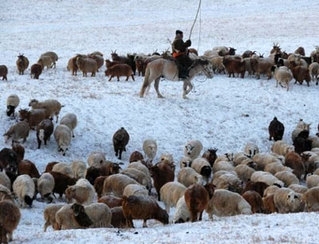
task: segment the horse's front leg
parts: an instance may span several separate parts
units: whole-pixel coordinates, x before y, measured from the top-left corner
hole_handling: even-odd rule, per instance
[[[188,97],[186,95],[192,90],[193,86],[189,80],[184,80],[183,87],[183,97],[184,99]]]
[[[164,98],[164,97],[159,91],[159,85],[160,77],[156,79],[155,80],[154,87],[158,96],[158,98]]]

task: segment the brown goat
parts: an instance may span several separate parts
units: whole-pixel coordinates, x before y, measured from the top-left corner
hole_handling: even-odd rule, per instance
[[[255,213],[263,213],[264,211],[263,205],[263,201],[261,196],[258,192],[249,190],[249,191],[244,192],[242,195],[243,198],[250,204],[252,212]]]
[[[149,219],[155,219],[163,223],[164,224],[168,224],[169,220],[169,217],[166,211],[159,206],[156,200],[148,196],[138,196],[132,195],[128,197],[124,196],[123,197],[122,207],[123,209],[123,213],[126,219],[127,227],[132,228],[134,228],[133,221],[133,219],[142,219],[143,221],[143,227],[147,227],[146,222]]]
[[[240,58],[228,56],[225,56],[223,62],[224,65],[227,72],[230,78],[232,74],[232,76],[235,77],[235,73],[237,74],[241,74],[241,78],[244,78],[245,72],[245,62]]]
[[[152,176],[153,180],[154,188],[155,188],[158,195],[158,200],[160,200],[160,188],[165,184],[168,182],[174,181],[175,174],[174,173],[175,168],[174,168],[164,160],[159,163],[156,164],[150,168],[151,178]]]
[[[282,139],[284,132],[284,126],[275,116],[274,118],[270,123],[268,127],[269,136],[269,140],[273,140],[272,139],[275,141],[280,140],[282,140]]]
[[[39,178],[40,176],[40,174],[35,164],[29,160],[25,159],[25,160],[20,161],[18,165],[18,174],[20,175],[24,174],[28,174],[31,178]]]
[[[297,65],[293,60],[291,63],[290,61],[290,68],[292,72],[293,76],[295,80],[295,85],[298,81],[300,85],[302,84],[305,79],[306,82],[308,87],[311,80],[310,73],[308,68],[301,65]]]
[[[20,221],[21,216],[20,209],[10,200],[3,200],[1,201],[0,202],[0,243],[8,243],[8,241],[12,241],[12,236],[13,232],[17,227]]]
[[[212,183],[206,184],[208,185],[203,186],[199,184],[195,183],[187,188],[184,194],[186,204],[190,212],[191,216],[191,222],[194,222],[198,220],[202,220],[202,215],[203,211],[207,208],[209,200],[211,199],[214,193],[215,187]]]
[[[31,78],[38,79],[42,72],[42,65],[37,63],[35,65],[34,63],[31,67]]]
[[[17,62],[16,60],[16,64],[19,74],[19,75],[23,75],[25,70],[27,69],[29,65],[29,61],[27,57],[26,57],[22,54],[21,53],[18,57]]]
[[[119,77],[122,76],[126,76],[126,80],[127,82],[130,76],[131,76],[133,81],[135,81],[133,71],[131,67],[127,64],[115,64],[110,67],[109,66],[105,72],[105,76],[110,76],[109,80],[107,81],[111,81],[112,78],[116,76],[117,77],[117,81],[119,81]]]
[[[74,178],[72,178],[64,174],[58,172],[50,171],[52,172],[48,172],[54,177],[55,182],[54,189],[53,188],[53,193],[58,193],[61,198],[68,186],[74,185],[76,183],[76,179]]]
[[[301,180],[302,175],[306,174],[305,173],[305,167],[301,157],[299,154],[293,151],[289,152],[285,155],[285,165],[293,169],[292,173],[293,172],[296,175],[299,180]]]
[[[2,80],[7,80],[8,69],[7,66],[3,65],[0,65],[0,78],[2,75]]]

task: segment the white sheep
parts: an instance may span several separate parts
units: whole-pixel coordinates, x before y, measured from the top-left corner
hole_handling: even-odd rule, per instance
[[[307,176],[306,180],[306,184],[309,189],[313,187],[319,186],[319,175],[314,174],[312,175]]]
[[[311,145],[312,149],[315,148],[319,148],[319,138],[316,134],[315,136],[310,136],[307,138],[311,141]]]
[[[212,170],[211,166],[207,159],[200,157],[194,159],[191,164],[191,168],[193,168],[197,173],[201,174],[206,182],[207,183],[210,181]]]
[[[147,196],[149,195],[149,191],[146,188],[146,187],[140,184],[130,184],[126,186],[123,191],[123,196],[124,196],[128,197],[132,195],[139,196]]]
[[[5,143],[7,143],[9,139],[12,139],[12,143],[17,142],[19,142],[20,138],[21,140],[22,138],[24,143],[29,135],[30,127],[28,122],[26,121],[19,121],[10,127],[8,131],[3,135],[5,138]]]
[[[246,215],[252,214],[251,206],[250,205],[240,194],[230,191],[223,189],[216,189],[214,192],[213,196],[210,200],[206,209],[207,214],[208,213],[209,217],[212,221],[213,215],[220,216],[230,216],[242,214],[248,214]]]
[[[37,190],[40,194],[42,199],[47,198],[50,200],[48,201],[52,201],[53,199],[51,195],[53,191],[55,185],[55,181],[53,176],[50,173],[44,172],[39,178],[37,181]]]
[[[267,172],[268,172],[274,175],[278,172],[283,171],[292,171],[292,169],[286,166],[285,166],[280,162],[272,162],[274,163],[270,163],[265,166],[264,171]]]
[[[62,118],[61,117],[60,124],[64,124],[64,125],[68,126],[72,133],[72,137],[74,137],[74,129],[76,128],[77,124],[77,116],[73,113],[69,113],[65,114]]]
[[[271,185],[269,186],[265,189],[263,193],[263,197],[267,197],[274,194],[279,188],[280,190],[280,187],[276,185]]]
[[[72,169],[70,165],[66,163],[59,162],[52,167],[52,171],[61,173],[70,177],[73,178],[74,176]]]
[[[300,183],[299,180],[295,174],[294,175],[291,171],[287,171],[286,170],[278,172],[275,174],[275,178],[276,177],[283,182],[286,187],[288,187],[292,184],[298,184]]]
[[[106,160],[105,153],[101,152],[91,152],[88,157],[87,161],[90,168],[91,167],[100,168],[102,166],[106,164]]]
[[[155,140],[151,139],[147,139],[143,141],[143,150],[145,155],[149,162],[152,162],[156,155],[157,151],[157,144]]]
[[[303,194],[302,199],[305,204],[305,210],[308,212],[314,211],[318,212],[319,210],[319,186],[317,186],[309,189]]]
[[[264,169],[266,165],[271,163],[276,162],[283,164],[284,160],[284,156],[276,154],[266,153],[259,153],[255,155],[254,156],[252,159],[257,165],[257,168],[260,170],[264,170]]]
[[[6,106],[7,104],[7,111],[6,109],[7,116],[10,116],[15,117],[15,110],[19,104],[20,103],[20,99],[19,99],[18,95],[14,94],[12,94],[8,96]]]
[[[63,153],[62,154],[64,157],[70,145],[72,134],[70,128],[65,125],[57,125],[54,131],[54,136],[58,146],[58,151]]]
[[[238,176],[241,181],[246,182],[249,180],[250,180],[251,176],[255,171],[256,170],[248,166],[243,164],[240,164],[235,167],[235,172],[236,172]]]
[[[295,150],[294,146],[285,142],[282,140],[277,140],[279,141],[275,141],[272,146],[271,149],[272,152],[277,154],[285,156],[287,153]]]
[[[11,189],[11,181],[10,179],[5,172],[5,170],[1,171],[0,172],[0,185],[2,185],[8,188],[9,189]]]
[[[279,66],[281,67],[276,67],[275,71],[274,72],[274,77],[276,80],[276,87],[278,87],[278,83],[281,87],[286,87],[288,92],[289,90],[289,84],[292,79],[293,79],[293,75],[291,71],[288,67],[284,66]]]
[[[56,216],[56,212],[62,208],[66,204],[51,204],[47,206],[46,206],[43,213],[45,222],[44,227],[44,232],[46,232],[47,228],[51,225],[54,230],[58,230],[58,228],[55,216]]]
[[[233,162],[231,161],[218,160],[216,163],[216,160],[212,168],[213,172],[214,173],[215,173],[221,170],[230,171],[234,171],[235,168]]]
[[[166,183],[161,187],[160,192],[160,197],[162,202],[164,202],[165,208],[168,214],[170,213],[170,207],[175,207],[179,199],[183,196],[184,196],[185,190],[187,189],[186,186],[178,182],[174,181],[175,182],[170,182]]]
[[[111,210],[106,204],[102,203],[93,203],[86,206],[80,207],[83,205],[75,204],[68,204],[64,206],[59,210],[57,211],[56,216],[55,215],[58,228],[62,230],[69,229],[75,229],[87,227],[92,228],[112,227],[111,224]],[[84,214],[91,222],[91,224],[87,226],[84,226],[78,223],[82,223],[81,218]],[[82,208],[81,214],[76,210],[74,206],[77,206]]]
[[[301,197],[302,195],[293,191],[292,189],[286,188],[279,188],[274,194],[274,202],[275,206],[278,210],[279,213],[285,213],[298,212],[302,211],[304,206],[303,205]]]
[[[259,153],[259,148],[256,144],[252,143],[247,143],[244,148],[244,152],[246,156],[247,155],[250,159],[251,158],[258,153]]]
[[[184,167],[190,167],[192,160],[190,157],[184,156],[180,159],[180,169]]]
[[[303,194],[309,189],[305,186],[300,184],[291,184],[287,187],[293,190],[298,193]]]
[[[173,220],[174,223],[182,223],[190,221],[191,215],[191,214],[186,204],[184,195],[177,201],[176,206],[175,212]]]
[[[40,55],[42,56],[39,57],[48,56],[51,58],[52,62],[51,66],[49,67],[52,68],[56,68],[56,61],[58,61],[58,56],[55,52],[51,51],[47,51],[49,52],[46,52]]]
[[[53,118],[53,116],[56,116],[56,122],[58,122],[59,115],[60,111],[63,106],[60,102],[54,99],[50,99],[39,102],[38,100],[34,99],[33,99],[29,102],[29,106],[31,106],[33,110],[34,109],[43,108],[47,111],[46,112],[47,117],[49,117]]]
[[[187,187],[195,183],[202,184],[202,185],[204,184],[204,180],[202,175],[196,172],[193,168],[189,167],[183,167],[185,168],[181,168],[177,176],[177,181]]]
[[[128,168],[134,168],[141,171],[146,175],[147,175],[151,176],[149,170],[142,162],[138,161],[130,163],[129,163],[127,167]]]
[[[53,65],[53,60],[50,56],[46,55],[41,55],[37,62],[39,64],[43,67],[41,68],[47,67],[47,69],[52,67]]]
[[[122,174],[114,174],[109,176],[104,180],[102,194],[102,196],[105,195],[110,194],[114,194],[115,196],[122,197],[124,189],[127,185],[132,184],[139,184],[137,181],[126,175]]]
[[[65,194],[66,198],[69,203],[73,201],[85,205],[91,204],[95,199],[96,197],[96,193],[95,189],[87,179],[81,178],[82,179],[78,179],[75,185],[70,186],[65,190]]]
[[[15,195],[17,196],[18,200],[19,203],[21,207],[26,207],[27,204],[30,208],[32,205],[32,204],[35,194],[35,185],[33,180],[29,175],[25,174],[18,176],[13,183],[12,188]]]
[[[249,159],[250,161],[251,159],[251,158],[247,156],[248,155],[244,152],[238,152],[240,153],[235,153],[234,156],[233,161],[233,165],[236,166],[240,164],[242,164],[242,162]]]
[[[86,163],[82,161],[72,161],[71,165],[70,166],[73,174],[73,178],[77,179],[84,178],[85,178],[87,167],[86,168]]]
[[[251,177],[251,181],[256,182],[263,182],[269,185],[277,184],[281,186],[284,186],[284,183],[273,175],[271,173],[262,171],[257,171],[253,173]]]
[[[199,156],[203,148],[203,147],[202,143],[198,140],[189,140],[184,146],[184,151],[183,149],[184,155],[184,156],[189,157],[193,160]]]
[[[217,178],[214,173],[212,184],[213,183],[216,187],[216,189],[224,189],[231,190],[237,192],[241,192],[243,187],[242,182],[234,171],[231,172],[227,172],[220,174]]]
[[[142,171],[139,170],[135,168],[127,168],[123,170],[120,173],[128,176],[135,180],[140,184],[144,186],[150,191],[151,191],[152,187],[152,179],[150,175],[151,174],[146,174]]]

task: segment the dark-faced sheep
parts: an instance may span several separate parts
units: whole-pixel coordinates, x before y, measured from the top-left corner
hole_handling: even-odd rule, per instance
[[[38,79],[42,72],[42,65],[37,63],[36,63],[32,65],[31,68],[31,78]]]
[[[38,149],[40,149],[42,141],[45,144],[43,145],[47,145],[47,141],[50,140],[51,135],[52,135],[54,130],[54,126],[52,120],[53,119],[44,119],[37,125],[36,130],[36,134],[38,145]]]
[[[66,125],[62,125],[60,124],[55,128],[54,133],[54,137],[57,143],[58,149],[58,151],[62,153],[63,156],[65,156],[66,152],[70,146],[72,134],[71,130]]]
[[[8,131],[3,135],[5,138],[5,142],[6,142],[10,139],[12,139],[12,143],[17,142],[19,142],[20,138],[21,140],[22,138],[24,143],[29,135],[30,128],[28,123],[25,121],[20,121],[10,127]]]
[[[18,96],[16,94],[12,94],[8,96],[7,101],[7,108],[6,112],[7,116],[11,116],[15,117],[15,110],[19,104],[20,100]]]
[[[132,228],[134,228],[133,221],[133,219],[142,219],[143,221],[143,227],[147,227],[146,221],[149,219],[155,219],[163,223],[164,224],[168,224],[169,220],[169,217],[166,211],[159,206],[156,200],[148,196],[136,196],[132,195],[128,197],[124,196],[123,195],[123,200],[122,205],[123,213],[126,219],[127,227]]]
[[[54,185],[53,193],[58,193],[60,197],[61,198],[68,186],[74,185],[76,183],[76,179],[70,177],[61,173],[52,171],[48,173],[50,173],[53,176],[55,184]]]
[[[77,125],[77,116],[73,113],[69,113],[65,114],[62,118],[61,117],[60,124],[64,124],[64,125],[68,126],[72,133],[72,137],[74,137],[74,130]]]
[[[125,64],[116,64],[112,66],[106,69],[108,70],[105,71],[105,75],[110,77],[108,81],[112,81],[110,80],[114,77],[117,77],[117,81],[119,81],[119,77],[122,76],[126,76],[126,81],[128,81],[129,77],[132,77],[132,80],[135,81],[133,71],[131,67],[129,65]]]
[[[17,58],[16,64],[18,71],[19,75],[23,75],[25,70],[27,69],[29,65],[29,61],[27,57],[26,58],[23,54],[19,54],[21,55],[18,55],[18,60]]]
[[[272,139],[275,141],[280,140],[282,140],[282,139],[284,132],[284,127],[283,123],[278,120],[277,117],[274,117],[274,118],[270,123],[268,127],[269,136],[269,140],[273,140]]]
[[[122,152],[125,151],[126,151],[126,147],[128,143],[130,138],[128,132],[124,129],[126,128],[121,127],[120,129],[115,132],[112,139],[113,141],[113,145],[115,153],[115,157],[116,155],[120,160],[122,157]]]
[[[7,80],[8,69],[6,65],[0,65],[0,77],[2,77],[2,80]]]
[[[214,193],[215,187],[212,183],[210,183],[204,186],[203,186],[199,184],[194,184],[187,188],[185,191],[184,195],[186,204],[191,214],[191,222],[194,222],[198,220],[202,220],[202,215],[203,211],[207,208],[209,200],[211,199]]]
[[[18,176],[13,183],[12,187],[14,192],[18,199],[18,201],[21,207],[25,207],[27,206],[31,207],[35,196],[35,184],[31,177],[28,175],[24,174]]]

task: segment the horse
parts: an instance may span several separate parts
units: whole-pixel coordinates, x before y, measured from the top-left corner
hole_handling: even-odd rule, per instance
[[[178,68],[174,60],[168,59],[161,58],[154,60],[149,63],[146,68],[144,80],[140,93],[140,97],[144,96],[146,89],[149,90],[152,82],[155,81],[154,85],[158,98],[164,98],[162,94],[159,91],[159,86],[160,78],[163,77],[168,80],[175,81],[181,80],[178,76]],[[189,76],[187,79],[183,79],[183,98],[187,98],[187,94],[192,90],[193,86],[191,82],[194,77],[200,72],[203,72],[207,78],[213,78],[213,71],[211,63],[205,59],[198,58],[194,61],[189,70]]]

